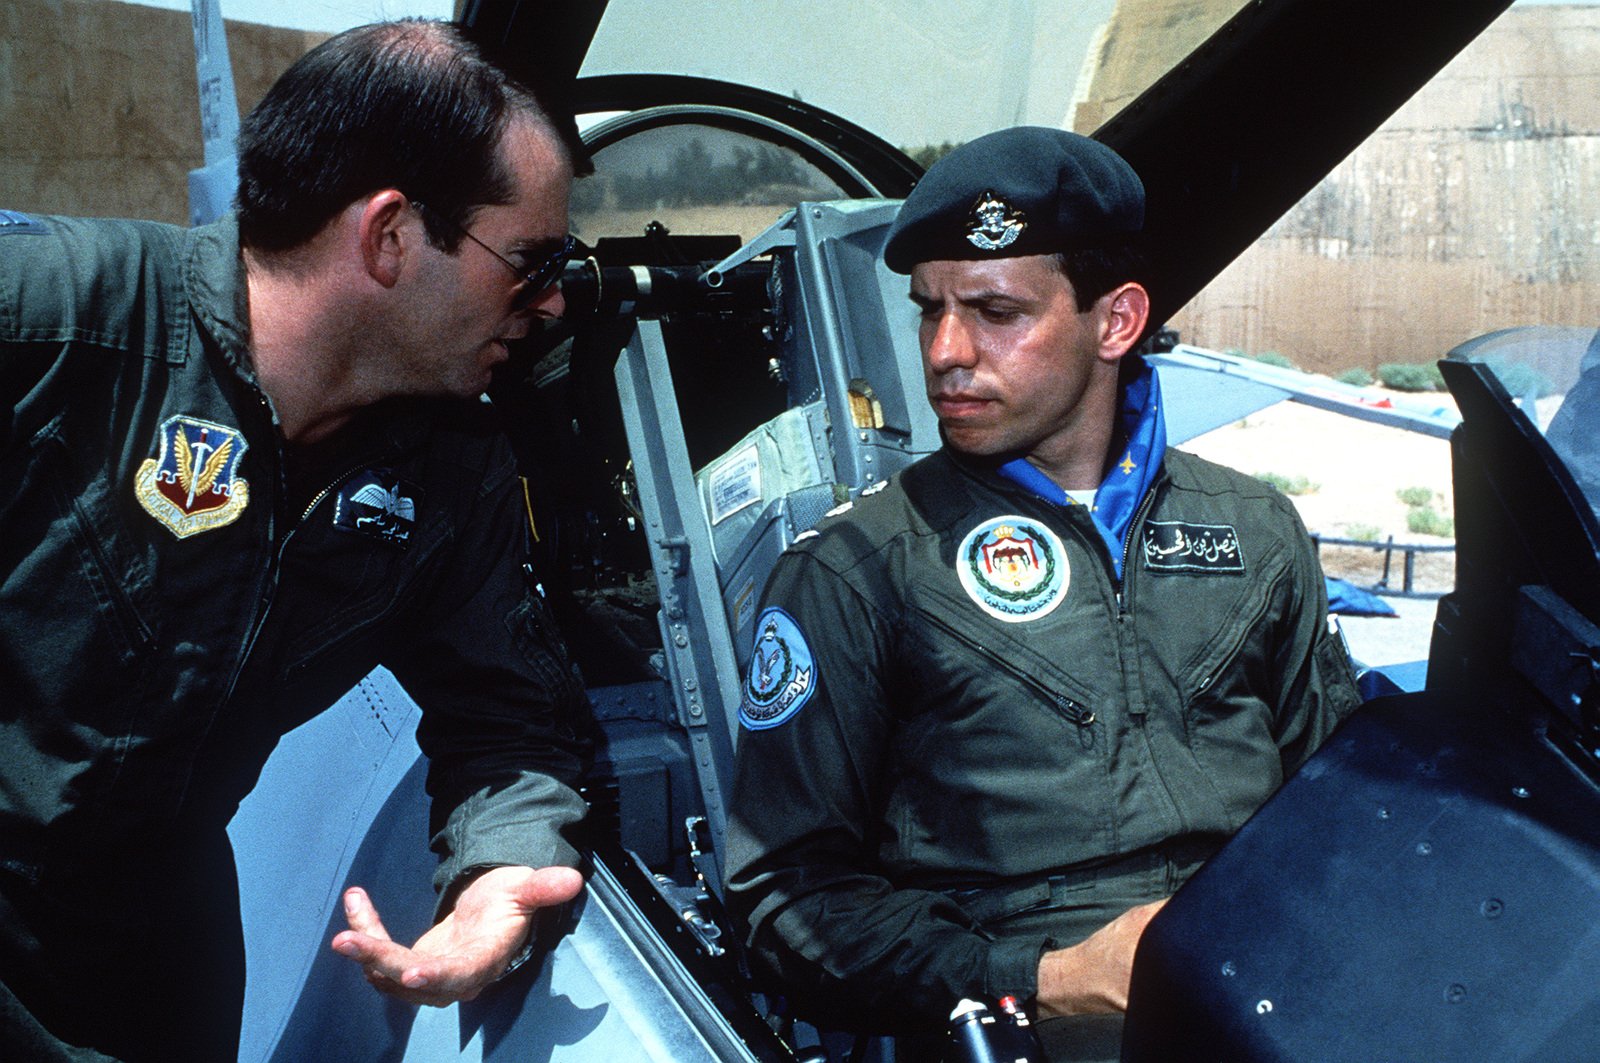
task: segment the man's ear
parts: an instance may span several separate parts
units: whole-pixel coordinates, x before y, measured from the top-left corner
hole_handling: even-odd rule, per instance
[[[399,280],[406,255],[417,253],[423,223],[412,209],[406,195],[394,189],[386,189],[368,196],[360,205],[357,217],[357,234],[364,269],[370,277],[385,288],[393,287]]]
[[[1150,315],[1150,301],[1147,289],[1135,282],[1126,282],[1104,295],[1097,303],[1102,323],[1100,359],[1110,362],[1118,361],[1136,345],[1144,331]]]

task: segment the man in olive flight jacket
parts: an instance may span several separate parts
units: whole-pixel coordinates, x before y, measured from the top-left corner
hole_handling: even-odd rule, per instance
[[[728,900],[762,966],[818,1025],[932,1037],[900,1043],[910,1059],[933,1059],[946,1017],[962,997],[1019,997],[1036,1013],[1051,1059],[1117,1059],[1134,946],[1158,906],[1261,805],[1358,702],[1351,666],[1328,622],[1324,584],[1309,540],[1289,501],[1263,483],[1166,447],[1157,378],[1130,353],[1148,327],[1149,297],[1141,279],[1142,184],[1124,160],[1093,140],[1054,130],[1021,127],[978,138],[935,164],[905,202],[885,246],[887,266],[910,277],[929,395],[946,445],[821,524],[781,557],[765,590],[741,707],[742,729],[730,809]]]
[[[532,96],[444,23],[404,22],[362,27],[331,39],[294,65],[243,125],[238,213],[202,229],[0,213],[0,860],[0,1058],[224,1061],[236,1056],[244,975],[237,888],[225,827],[280,736],[328,705],[377,664],[389,666],[421,706],[439,868],[439,923],[411,947],[391,940],[364,889],[345,894],[349,928],[331,942],[381,990],[420,1004],[469,999],[516,961],[537,909],[570,899],[582,887],[570,831],[581,818],[584,688],[525,570],[528,533],[524,489],[483,393],[492,368],[535,319],[560,315],[569,186],[582,149]]]

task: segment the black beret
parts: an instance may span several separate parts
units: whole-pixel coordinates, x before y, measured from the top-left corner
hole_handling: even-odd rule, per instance
[[[1144,188],[1134,171],[1115,151],[1085,136],[1046,127],[1018,127],[987,134],[959,147],[934,164],[907,197],[890,231],[884,251],[886,265],[895,272],[908,274],[916,263],[935,260],[975,260],[1112,246],[1141,231],[1144,219]]]

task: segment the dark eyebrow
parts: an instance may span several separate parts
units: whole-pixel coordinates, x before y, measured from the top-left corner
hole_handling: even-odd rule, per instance
[[[973,293],[957,300],[966,306],[988,306],[998,304],[1003,304],[1017,306],[1025,305],[1029,300],[1014,293],[990,289]]]
[[[1000,306],[1021,307],[1027,305],[1028,300],[1011,293],[989,289],[954,297],[954,302],[961,306],[979,308]],[[911,301],[924,311],[935,309],[943,305],[944,300],[935,298],[913,291],[907,294]]]
[[[511,255],[524,256],[527,265],[534,265],[547,258],[561,247],[566,237],[564,235],[537,240],[517,240],[508,253],[508,257]]]

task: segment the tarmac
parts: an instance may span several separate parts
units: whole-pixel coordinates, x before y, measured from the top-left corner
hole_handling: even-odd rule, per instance
[[[1438,599],[1385,597],[1384,601],[1400,614],[1395,617],[1365,617],[1339,616],[1338,620],[1358,670],[1363,667],[1378,667],[1405,689],[1420,689],[1425,675],[1425,668]]]

